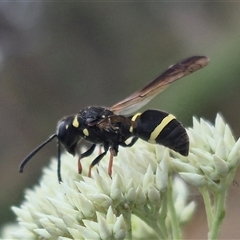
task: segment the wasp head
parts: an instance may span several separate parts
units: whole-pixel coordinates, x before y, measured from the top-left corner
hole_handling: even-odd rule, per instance
[[[78,128],[75,127],[77,126],[73,126],[74,116],[70,116],[61,120],[57,128],[57,137],[60,142],[65,148],[68,152],[74,156],[76,152],[77,145],[81,138],[79,134]]]

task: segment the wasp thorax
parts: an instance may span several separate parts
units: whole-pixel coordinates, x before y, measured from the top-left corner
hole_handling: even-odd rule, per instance
[[[81,138],[79,135],[78,129],[76,127],[76,122],[74,126],[73,122],[76,121],[75,116],[69,116],[60,121],[60,122],[57,128],[57,137],[62,145],[63,145],[70,154],[75,155],[77,146],[78,143]]]

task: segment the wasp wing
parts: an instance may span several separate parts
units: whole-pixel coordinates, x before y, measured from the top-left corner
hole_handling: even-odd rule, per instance
[[[204,67],[208,64],[209,60],[206,56],[193,56],[177,63],[171,66],[159,76],[141,89],[135,92],[128,97],[122,101],[112,106],[110,109],[116,114],[128,115],[136,111],[148,103],[155,96],[166,88],[173,82],[198,70]]]

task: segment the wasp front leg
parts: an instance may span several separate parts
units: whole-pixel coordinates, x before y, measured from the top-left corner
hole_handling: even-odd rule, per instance
[[[78,173],[80,174],[82,173],[82,169],[81,160],[83,158],[91,155],[95,149],[96,145],[97,144],[93,144],[87,151],[81,154],[80,155],[78,159]]]

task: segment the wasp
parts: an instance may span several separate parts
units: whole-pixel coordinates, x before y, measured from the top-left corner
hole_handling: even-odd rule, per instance
[[[78,172],[81,173],[82,171],[81,159],[92,154],[97,145],[104,149],[92,162],[89,167],[88,176],[91,177],[91,171],[94,166],[99,163],[104,156],[110,151],[110,158],[108,168],[108,173],[111,177],[112,173],[113,158],[118,154],[119,146],[124,147],[132,147],[139,138],[153,144],[160,144],[179,153],[184,156],[187,156],[189,151],[189,139],[186,131],[182,124],[171,114],[158,110],[147,110],[142,113],[137,113],[133,115],[136,111],[146,104],[154,97],[169,86],[173,82],[198,70],[206,66],[210,60],[204,56],[193,56],[170,66],[160,75],[142,88],[123,100],[109,108],[98,106],[90,106],[80,110],[77,114],[65,117],[58,123],[56,133],[51,136],[28,155],[22,162],[19,168],[19,172],[23,172],[24,167],[32,157],[46,145],[55,138],[57,138],[58,159],[57,174],[59,182],[62,182],[61,173],[61,144],[68,152],[74,156],[77,152],[78,148],[78,143],[83,139],[93,144],[86,152],[79,154],[78,163]],[[129,144],[125,141],[131,138]]]

